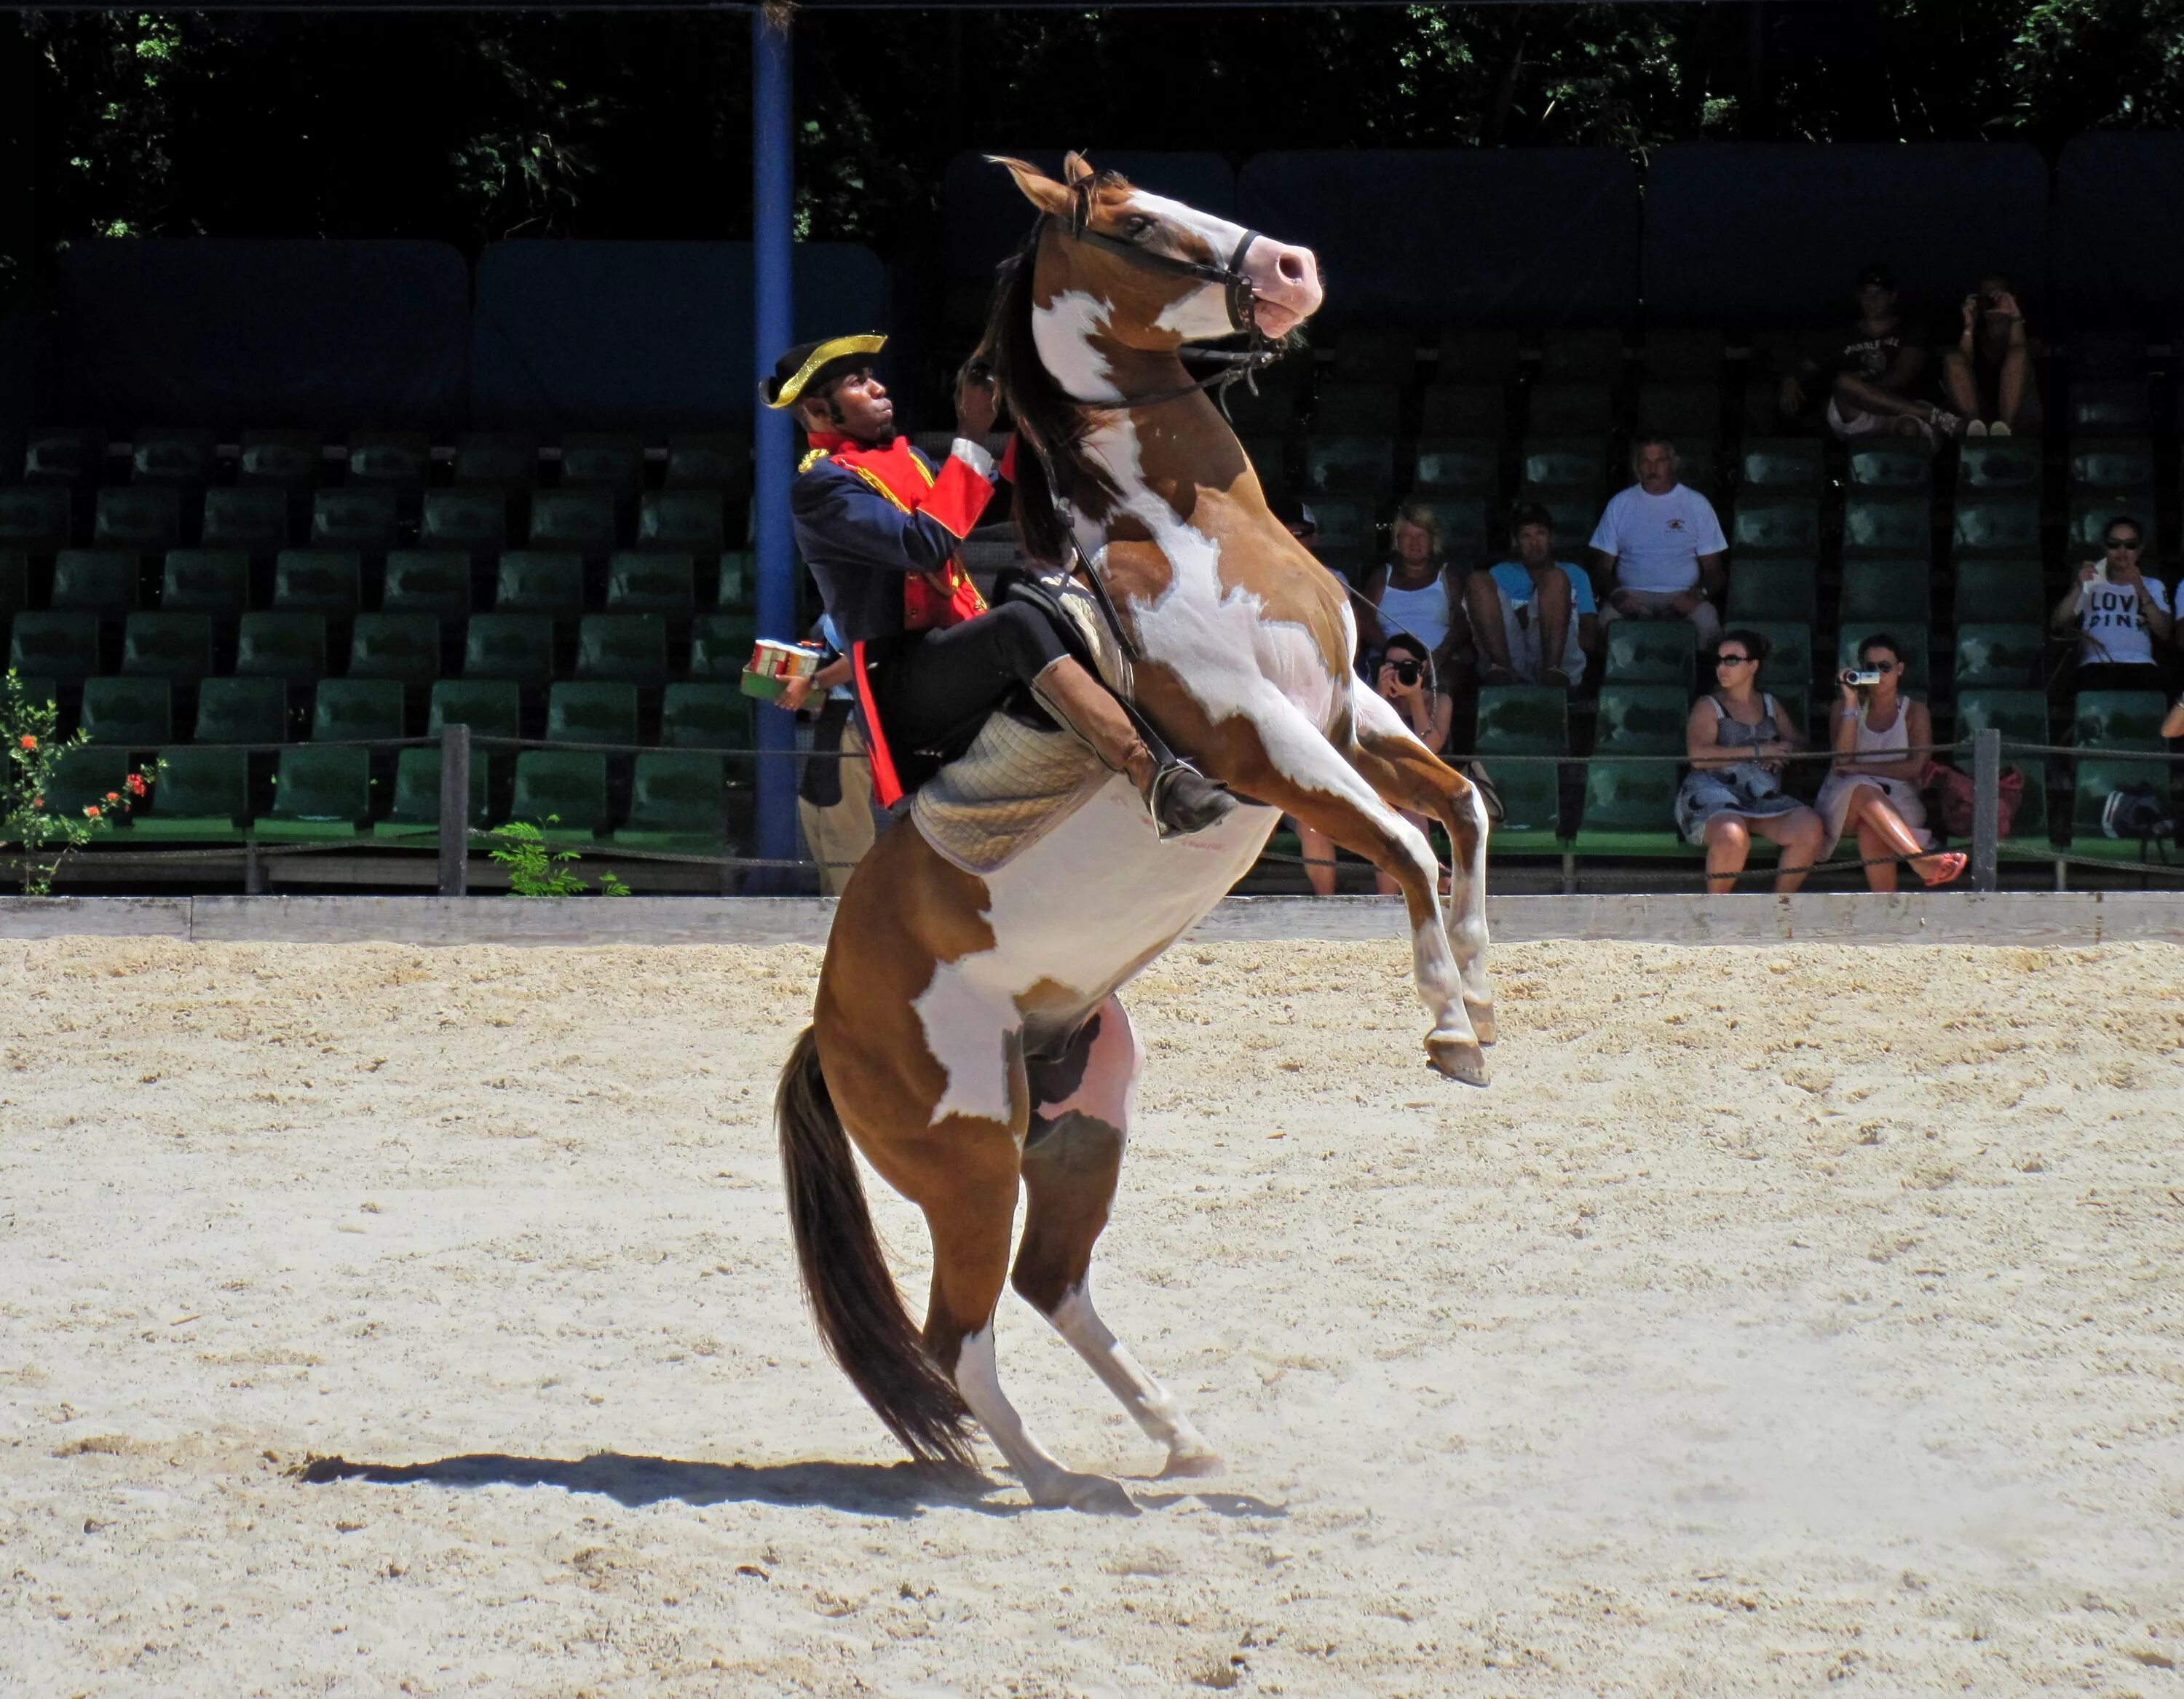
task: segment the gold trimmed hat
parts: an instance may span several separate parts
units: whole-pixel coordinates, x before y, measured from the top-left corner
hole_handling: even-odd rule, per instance
[[[865,367],[886,346],[887,337],[877,332],[807,343],[793,347],[781,356],[772,376],[760,382],[760,396],[766,407],[779,409],[792,406],[807,392]]]

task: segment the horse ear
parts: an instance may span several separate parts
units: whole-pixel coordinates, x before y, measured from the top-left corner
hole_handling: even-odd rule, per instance
[[[1064,181],[1072,189],[1077,188],[1082,182],[1096,175],[1095,170],[1085,158],[1073,150],[1067,153],[1064,162]]]
[[[1043,213],[1056,216],[1067,216],[1070,209],[1071,191],[1028,162],[1005,156],[987,156],[990,161],[1008,169],[1025,197]]]

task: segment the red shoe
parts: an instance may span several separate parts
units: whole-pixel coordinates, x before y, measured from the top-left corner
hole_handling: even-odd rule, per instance
[[[1970,864],[1968,855],[1959,852],[1949,852],[1935,856],[1932,871],[1921,875],[1925,887],[1931,888],[1949,884],[1962,877]]]

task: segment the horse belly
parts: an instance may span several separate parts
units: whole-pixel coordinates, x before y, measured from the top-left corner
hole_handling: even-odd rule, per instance
[[[916,1002],[932,1053],[949,1076],[933,1119],[959,1112],[1005,1120],[1010,1117],[1007,1039],[1019,1033],[1036,1050],[1050,1037],[1072,1030],[1115,989],[1200,920],[1252,865],[1279,820],[1278,810],[1244,805],[1206,832],[1165,842],[1155,837],[1134,787],[1117,777],[1093,794],[1072,817],[984,880],[991,948],[937,965],[932,982]]]

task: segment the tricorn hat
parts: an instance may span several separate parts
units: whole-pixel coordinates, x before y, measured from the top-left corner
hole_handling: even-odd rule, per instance
[[[792,348],[780,356],[772,375],[760,382],[760,398],[767,407],[778,409],[792,406],[806,393],[862,368],[885,347],[887,337],[878,332],[805,343]]]

